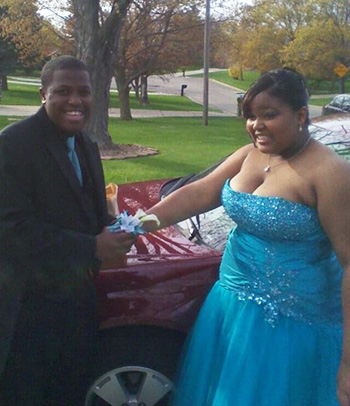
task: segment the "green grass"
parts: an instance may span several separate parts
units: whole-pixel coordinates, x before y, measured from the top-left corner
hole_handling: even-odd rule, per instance
[[[130,144],[136,144],[158,148],[159,154],[154,156],[127,159],[123,160],[107,160],[103,161],[106,183],[113,182],[118,184],[153,179],[161,179],[180,176],[201,171],[250,141],[246,135],[244,120],[231,117],[209,117],[209,126],[203,127],[201,118],[194,117],[188,118],[172,117],[168,118],[135,119],[130,122],[126,122],[118,119],[110,119],[109,126],[110,133],[115,143]],[[0,116],[0,129],[12,122],[14,118],[9,119]]]
[[[149,97],[150,103],[149,105],[142,106],[133,93],[130,96],[130,105],[131,109],[157,110],[170,111],[202,111],[203,108],[201,104],[196,103],[192,101],[186,97],[166,95],[156,95],[149,93]],[[119,98],[117,93],[113,92],[110,99],[110,106],[113,107],[119,108]]]
[[[260,75],[259,72],[253,71],[245,71],[243,75],[244,80],[236,80],[229,76],[227,71],[222,71],[218,72],[214,72],[210,73],[209,78],[214,79],[226,84],[228,84],[244,91],[248,90],[248,89],[253,82],[258,79]]]
[[[166,111],[200,111],[204,108],[201,105],[190,100],[186,97],[165,95],[157,95],[149,94],[150,105],[145,106],[141,106],[138,100],[136,99],[134,94],[130,94],[130,103],[131,109],[163,110]],[[9,83],[9,90],[2,93],[2,98],[0,104],[7,105],[40,105],[39,90],[39,85],[30,85]],[[110,105],[112,107],[119,108],[119,98],[117,92],[111,92]]]
[[[10,83],[8,84],[9,90],[7,91],[2,91],[2,98],[0,104],[7,105],[35,105],[39,106],[40,102],[39,89],[40,85],[26,85]]]
[[[131,122],[124,122],[118,119],[110,119],[109,130],[115,143],[136,144],[153,147],[159,150],[159,155],[121,160],[103,161],[105,172],[106,182],[124,183],[142,180],[159,179],[181,176],[191,173],[196,173],[216,162],[223,157],[249,142],[245,132],[245,121],[237,118],[210,117],[208,127],[203,127],[201,118],[173,118],[136,119]]]
[[[324,105],[329,103],[333,98],[333,97],[315,98],[314,98],[311,96],[309,103],[309,104],[317,106],[324,106]]]
[[[10,117],[0,116],[0,131],[5,127],[17,121],[21,120],[21,118],[19,117]]]
[[[332,96],[320,98],[313,98],[312,95],[323,94],[332,93],[330,94],[335,94],[339,93],[339,84],[333,84],[329,81],[319,82],[308,80],[307,82],[307,86],[311,94],[309,105],[322,106],[330,102],[333,98]],[[256,71],[245,71],[243,75],[245,79],[242,81],[234,79],[228,75],[227,71],[211,72],[208,76],[211,78],[245,91],[249,88],[250,84],[259,78],[260,73]],[[348,79],[345,83],[345,92],[348,93],[350,92],[350,82]],[[203,76],[201,75],[194,75],[197,76]]]
[[[256,71],[245,71],[243,75],[244,79],[243,81],[234,79],[228,75],[228,71],[226,69],[225,71],[211,72],[209,74],[209,78],[227,84],[243,91],[247,91],[251,83],[258,79],[260,75],[260,73]],[[192,75],[198,77],[203,77],[203,74]]]
[[[220,71],[218,72],[211,72],[209,75],[210,78],[217,80],[221,82],[235,87],[239,89],[246,90],[249,88],[250,84],[257,80],[260,76],[260,72],[256,71],[244,71],[243,75],[244,81],[236,80],[229,76],[227,71]],[[336,94],[340,92],[339,83],[338,78],[335,82],[327,81],[319,81],[307,79],[307,86],[311,94]],[[345,93],[350,93],[350,81],[348,77],[345,81]],[[202,75],[195,75],[198,76],[204,76]]]

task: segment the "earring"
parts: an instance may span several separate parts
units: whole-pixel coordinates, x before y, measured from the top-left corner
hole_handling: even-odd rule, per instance
[[[44,104],[46,103],[46,100],[44,99],[42,99],[41,103]]]
[[[302,132],[303,130],[303,128],[301,124],[299,126],[299,132]]]

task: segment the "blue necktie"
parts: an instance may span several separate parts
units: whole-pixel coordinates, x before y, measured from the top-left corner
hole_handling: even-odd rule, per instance
[[[75,138],[73,135],[72,137],[68,137],[66,143],[67,143],[68,151],[68,156],[71,161],[76,173],[80,183],[82,186],[82,174],[80,164],[75,149]]]

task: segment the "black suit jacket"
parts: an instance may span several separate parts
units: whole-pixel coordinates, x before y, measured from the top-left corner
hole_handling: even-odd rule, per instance
[[[93,143],[83,134],[78,135],[85,162],[91,177],[94,194],[94,206],[96,210],[93,221],[82,196],[82,191],[57,128],[48,118],[45,109],[41,108],[38,113],[6,128],[0,134],[0,374],[4,366],[22,296],[26,288],[35,282],[44,294],[50,294],[66,296],[74,293],[76,287],[91,284],[90,270],[95,258],[96,241],[94,237],[108,223],[108,218],[103,171],[97,145]]]

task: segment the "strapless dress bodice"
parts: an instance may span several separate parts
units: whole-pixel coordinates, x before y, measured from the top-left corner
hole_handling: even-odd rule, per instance
[[[229,236],[220,270],[220,282],[222,286],[235,292],[241,300],[252,300],[264,308],[266,321],[274,326],[281,315],[311,323],[334,323],[340,325],[342,321],[341,306],[341,285],[342,271],[331,245],[321,226],[316,210],[306,205],[289,201],[279,197],[266,197],[234,191],[227,180],[222,191],[222,203],[227,212],[237,225]]]

